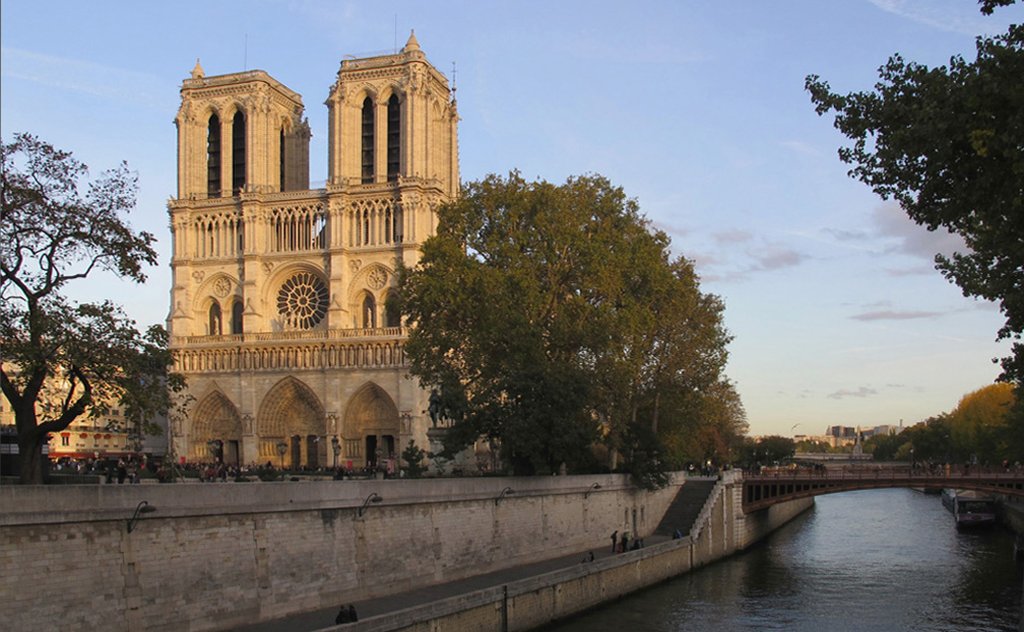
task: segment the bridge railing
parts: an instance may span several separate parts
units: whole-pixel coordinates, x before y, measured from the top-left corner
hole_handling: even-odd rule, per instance
[[[1005,467],[988,467],[968,465],[955,465],[931,467],[909,466],[889,466],[858,464],[839,467],[808,466],[791,466],[763,467],[758,470],[746,470],[742,477],[748,481],[808,478],[830,480],[901,479],[915,478],[928,479],[945,478],[953,480],[968,478],[997,478],[1016,479],[1024,475],[1024,469],[1019,466]]]

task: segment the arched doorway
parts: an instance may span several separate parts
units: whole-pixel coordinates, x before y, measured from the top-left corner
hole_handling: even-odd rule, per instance
[[[258,412],[258,431],[260,462],[283,463],[285,468],[317,467],[325,461],[325,446],[321,438],[325,436],[325,415],[320,401],[308,386],[293,377],[288,377],[277,383],[265,396]],[[285,446],[285,454],[281,455],[276,447],[282,442]]]
[[[188,460],[203,462],[219,461],[228,464],[237,465],[240,461],[242,429],[240,417],[236,407],[221,392],[213,391],[203,398],[195,408],[191,416],[191,427]]]
[[[363,386],[352,398],[347,408],[342,429],[344,464],[356,467],[389,467],[393,470],[399,455],[400,423],[398,411],[391,397],[380,387],[372,383]]]

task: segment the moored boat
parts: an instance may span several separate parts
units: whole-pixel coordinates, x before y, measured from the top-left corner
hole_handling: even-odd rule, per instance
[[[995,500],[989,496],[970,490],[943,489],[942,494],[942,501],[944,506],[953,514],[955,522],[957,528],[965,528],[990,525],[995,523]]]

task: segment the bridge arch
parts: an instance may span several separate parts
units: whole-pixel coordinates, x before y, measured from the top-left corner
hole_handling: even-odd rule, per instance
[[[916,473],[909,467],[884,470],[865,470],[853,472],[829,472],[796,470],[792,472],[783,471],[764,474],[745,474],[742,481],[743,489],[743,513],[750,513],[790,500],[848,491],[897,487],[935,489],[951,488],[972,490],[995,495],[999,494],[1024,497],[1024,472],[977,473],[929,474]]]

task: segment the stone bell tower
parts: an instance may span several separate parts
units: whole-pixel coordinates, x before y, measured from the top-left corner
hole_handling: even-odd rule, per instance
[[[293,467],[350,466],[391,467],[409,439],[427,446],[427,396],[409,376],[402,348],[407,333],[394,301],[398,263],[416,264],[423,241],[435,231],[437,207],[458,193],[457,110],[447,80],[428,61],[413,35],[397,54],[343,61],[327,98],[329,165],[325,189],[309,189],[309,133],[300,96],[261,70],[207,77],[198,63],[182,86],[178,125],[178,196],[168,202],[174,243],[170,329],[177,370],[185,374],[194,403],[186,419],[172,429],[176,455],[195,461],[222,459],[228,463],[270,463]]]

